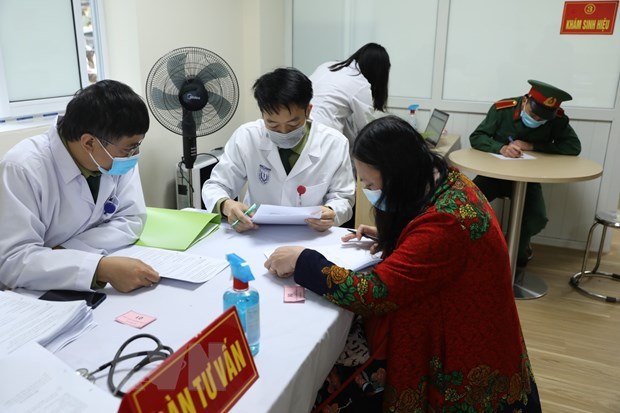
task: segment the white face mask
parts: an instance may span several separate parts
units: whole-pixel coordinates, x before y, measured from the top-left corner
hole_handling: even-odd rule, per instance
[[[299,128],[295,129],[290,132],[286,133],[282,133],[274,131],[267,129],[266,135],[274,144],[280,148],[286,149],[290,149],[296,146],[300,142],[303,137],[305,133],[305,121]]]

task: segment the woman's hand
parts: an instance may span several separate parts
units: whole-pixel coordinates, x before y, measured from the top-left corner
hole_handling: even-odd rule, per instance
[[[293,275],[296,263],[299,256],[305,248],[300,246],[288,246],[277,248],[266,261],[264,265],[268,270],[271,273],[281,278],[286,278]]]

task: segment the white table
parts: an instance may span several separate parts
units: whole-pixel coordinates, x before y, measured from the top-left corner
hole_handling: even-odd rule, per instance
[[[583,181],[594,179],[602,175],[602,166],[594,161],[579,157],[537,152],[524,152],[536,157],[530,160],[503,160],[489,153],[470,148],[460,150],[450,153],[449,159],[456,166],[488,177],[513,181],[513,186],[508,233],[508,247],[513,278],[513,290],[515,298],[525,299],[538,298],[546,294],[547,287],[543,280],[528,272],[524,272],[517,278],[515,277],[518,248],[522,216],[526,190],[528,182],[549,183],[563,183]]]
[[[231,412],[305,412],[310,410],[316,393],[343,348],[353,314],[306,290],[306,303],[283,304],[283,284],[295,285],[293,279],[279,279],[269,274],[263,266],[265,259],[264,253],[282,245],[302,245],[308,247],[339,243],[345,229],[333,228],[323,234],[304,226],[261,226],[259,230],[238,234],[224,223],[219,230],[187,252],[222,258],[228,253],[234,252],[249,262],[256,280],[252,285],[259,291],[261,308],[261,331],[260,350],[255,359],[260,377],[233,408]],[[85,367],[92,371],[111,359],[125,340],[139,333],[153,334],[165,344],[177,349],[199,332],[222,312],[222,294],[232,283],[229,268],[205,284],[194,284],[164,279],[154,288],[143,288],[128,294],[119,293],[108,286],[105,290],[109,297],[94,311],[97,327],[55,354],[73,368]],[[157,320],[140,330],[115,322],[114,318],[130,310],[157,317]],[[107,390],[105,376],[97,380],[97,385]],[[145,374],[136,374],[136,382]]]

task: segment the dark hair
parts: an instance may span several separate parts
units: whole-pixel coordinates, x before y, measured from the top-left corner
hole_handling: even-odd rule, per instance
[[[373,106],[375,110],[385,111],[387,104],[389,75],[391,66],[389,56],[385,48],[379,44],[373,43],[368,43],[359,49],[347,59],[343,61],[333,64],[328,68],[332,71],[337,71],[348,66],[354,61],[356,61],[361,74],[367,79],[371,86],[371,91],[373,99]]]
[[[274,114],[282,108],[286,108],[290,111],[295,106],[306,110],[313,96],[312,83],[309,78],[300,71],[294,68],[279,68],[271,72],[263,75],[255,81],[253,86],[254,96],[262,113]]]
[[[124,137],[145,134],[149,128],[149,118],[147,106],[139,95],[134,92],[129,86],[114,80],[102,80],[78,91],[68,104],[64,115],[59,121],[57,126],[59,134],[68,141],[78,141],[85,132],[97,137],[112,142],[116,141]]]
[[[385,202],[385,211],[375,208],[375,216],[379,239],[378,243],[384,258],[391,254],[402,231],[409,222],[420,214],[431,200],[437,187],[447,178],[448,166],[443,157],[431,151],[420,134],[404,120],[395,116],[387,116],[375,120],[365,126],[354,141],[352,155],[355,159],[371,166],[380,172],[382,180],[382,195],[378,203]],[[435,170],[440,174],[439,180],[435,181]]]

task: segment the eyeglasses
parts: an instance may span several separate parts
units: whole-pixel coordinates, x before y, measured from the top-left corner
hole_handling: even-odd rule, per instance
[[[123,153],[125,153],[127,157],[130,157],[138,153],[139,153],[140,147],[144,139],[144,138],[131,148],[129,149],[122,147],[116,144],[102,138],[96,138],[101,141],[120,149]]]

